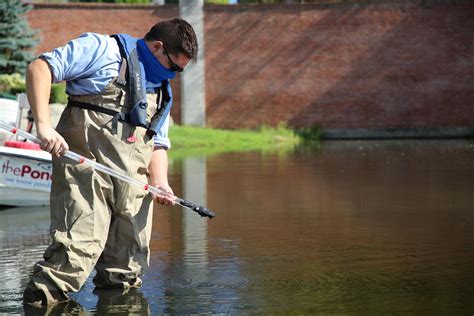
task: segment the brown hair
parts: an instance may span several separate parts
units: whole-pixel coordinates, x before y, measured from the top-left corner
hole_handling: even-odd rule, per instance
[[[144,37],[145,41],[162,41],[167,51],[171,54],[178,55],[180,52],[190,59],[195,62],[197,58],[198,48],[198,44],[195,32],[191,25],[183,19],[175,18],[174,19],[166,20],[159,22],[152,27]]]

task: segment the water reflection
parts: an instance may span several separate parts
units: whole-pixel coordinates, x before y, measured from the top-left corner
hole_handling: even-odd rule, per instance
[[[21,302],[22,293],[21,290],[28,281],[33,264],[41,257],[49,240],[48,230],[49,228],[49,212],[47,208],[43,207],[38,208],[30,207],[20,207],[0,210],[0,273],[1,277],[0,288],[0,312],[14,312],[18,313]]]
[[[66,312],[99,314],[112,313],[162,314],[213,313],[383,313],[414,313],[471,314],[474,308],[474,145],[468,141],[415,141],[357,142],[326,142],[319,149],[304,147],[282,153],[241,153],[192,158],[171,162],[170,179],[176,195],[208,206],[216,211],[217,216],[209,221],[186,209],[158,207],[154,210],[151,265],[141,289],[127,293],[95,292],[90,277],[80,292],[72,295],[75,301],[64,307]],[[34,262],[40,258],[48,242],[49,213],[46,208],[32,209],[20,208],[0,211],[0,268],[4,282],[0,284],[0,312],[22,313],[21,288],[25,285]]]
[[[40,307],[41,308],[34,307],[27,305],[23,306],[23,311],[25,315],[88,315],[88,311],[81,306],[81,305],[74,301],[67,301],[69,302],[64,302],[56,305]]]
[[[139,315],[151,315],[150,307],[147,300],[142,293],[141,290],[133,289],[125,293],[115,290],[102,290],[96,289],[92,293],[98,297],[96,312],[99,314],[119,314],[128,315],[132,314]]]
[[[91,314],[106,315],[112,314],[117,315],[151,315],[150,307],[147,300],[140,290],[134,289],[124,293],[119,290],[103,290],[95,289],[92,293],[92,298],[93,306],[86,307],[77,302],[81,300],[80,295],[71,295],[75,298],[69,301],[50,306],[47,306],[39,308],[27,305],[23,306],[23,310],[26,315],[89,315]]]
[[[235,285],[239,283],[240,275],[239,259],[236,251],[232,251],[232,256],[219,256],[216,252],[210,253],[209,244],[208,227],[214,223],[198,216],[194,212],[184,209],[170,209],[165,210],[158,207],[155,211],[154,226],[154,237],[152,241],[153,260],[154,264],[147,275],[153,283],[144,284],[144,292],[154,291],[152,309],[158,313],[199,313],[235,311],[242,304],[238,293],[235,289]],[[175,184],[179,182],[183,185],[174,186],[176,194],[199,204],[207,205],[207,160],[203,157],[192,157],[173,163],[171,182]],[[230,248],[233,241],[224,242]]]
[[[208,270],[208,252],[207,239],[208,241],[207,230],[208,222],[197,216],[193,212],[183,212],[184,259],[184,269],[183,273],[184,277],[193,278],[196,283],[204,283],[208,282],[209,277],[207,273],[201,273]],[[192,158],[184,159],[183,170],[183,194],[185,199],[192,201],[200,205],[205,205],[207,201],[206,193],[207,183],[206,179],[207,175],[206,170],[206,159],[203,157]]]
[[[373,312],[459,310],[472,311],[474,299],[474,235],[474,148],[471,143],[462,141],[389,141],[385,142],[333,142],[325,144],[316,152],[309,148],[300,148],[294,154],[285,156],[253,154],[244,155],[232,154],[208,158],[208,204],[220,212],[215,222],[209,226],[209,235],[216,239],[230,239],[239,241],[238,257],[244,266],[245,276],[251,282],[240,291],[247,310],[267,312],[365,312],[370,308]]]
[[[185,286],[176,286],[166,294],[173,297],[173,305],[169,308],[173,310],[182,306],[190,306],[189,302],[182,299],[199,296],[202,298],[201,304],[207,306],[211,295],[201,296],[198,289],[209,286],[207,231],[207,221],[202,219],[192,212],[186,211],[183,214],[183,254],[182,269],[176,272],[182,279],[187,281]],[[206,181],[206,159],[202,157],[184,159],[182,168],[183,180],[183,194],[184,198],[201,205],[205,205],[207,201],[206,196],[206,190],[207,186]]]

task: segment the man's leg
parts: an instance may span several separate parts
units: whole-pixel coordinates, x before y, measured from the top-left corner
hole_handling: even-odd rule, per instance
[[[139,287],[141,283],[140,276],[147,270],[149,263],[149,244],[151,236],[152,216],[152,196],[141,187],[135,186],[118,179],[112,178],[113,188],[112,218],[106,245],[102,254],[96,266],[97,273],[94,279],[95,285],[99,288],[121,288],[126,290],[130,287]],[[133,128],[123,125],[122,135],[130,136],[133,132],[137,140],[132,143],[125,141],[118,141],[114,143],[115,164],[122,166],[123,171],[133,178],[144,182],[148,182],[147,171],[153,149],[153,141],[145,133],[145,128]],[[107,157],[97,157],[99,161]]]
[[[140,287],[142,282],[140,276],[148,269],[150,252],[149,245],[151,235],[152,215],[152,199],[150,194],[144,197],[134,195],[135,203],[130,204],[131,208],[125,211],[113,213],[106,246],[96,265],[96,269],[97,273],[93,281],[98,288],[119,288],[127,291],[131,287]]]
[[[47,302],[41,302],[44,305],[68,299],[66,292],[79,290],[91,272],[105,245],[110,221],[110,214],[103,193],[107,188],[107,184],[102,182],[89,168],[85,168],[81,165],[73,166],[54,160],[54,177],[51,195],[51,231],[52,242],[44,254],[44,260],[35,264],[32,278],[25,292],[25,301],[30,304],[39,299],[35,296],[44,295]]]
[[[51,222],[50,233],[53,241],[44,253],[44,260],[35,264],[33,275],[24,293],[24,303],[47,305],[68,299],[66,292],[79,290],[86,280],[98,259],[105,245],[110,223],[109,199],[113,186],[109,178],[102,176],[86,165],[65,163],[63,159],[53,158],[53,180],[50,198]],[[88,130],[85,126],[77,123],[85,120],[76,109],[66,109],[61,118],[58,129],[68,143],[71,150],[91,158],[89,151],[87,136]]]

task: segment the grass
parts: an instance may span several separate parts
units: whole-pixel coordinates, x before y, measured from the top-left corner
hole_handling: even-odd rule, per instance
[[[263,126],[257,130],[228,130],[175,125],[171,127],[169,133],[172,144],[172,148],[169,152],[171,158],[178,158],[191,155],[207,155],[216,153],[233,152],[264,150],[271,150],[284,147],[291,147],[301,142],[301,137],[297,135],[294,131],[288,128],[282,123],[278,127],[274,128]]]

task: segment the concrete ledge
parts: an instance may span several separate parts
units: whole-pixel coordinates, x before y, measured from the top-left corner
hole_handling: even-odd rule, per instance
[[[454,127],[452,128],[392,128],[370,129],[361,128],[349,129],[340,128],[328,129],[322,129],[321,134],[321,139],[403,139],[426,138],[470,138],[474,137],[474,127]]]

